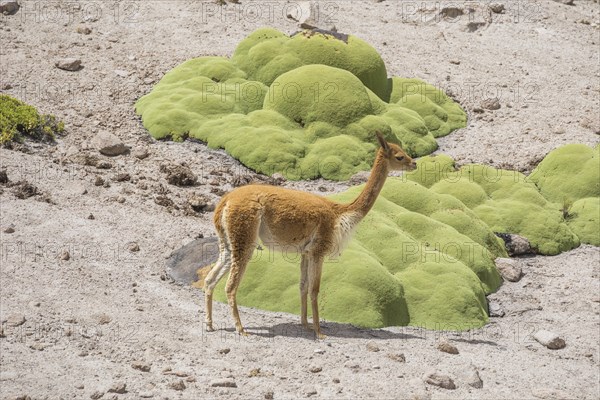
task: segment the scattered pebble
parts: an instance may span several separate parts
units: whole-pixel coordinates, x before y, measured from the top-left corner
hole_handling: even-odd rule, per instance
[[[514,256],[529,254],[533,252],[530,245],[529,240],[519,235],[506,233],[501,233],[495,232],[496,236],[500,237],[505,242],[505,246],[509,255]]]
[[[456,386],[454,382],[448,375],[444,375],[437,372],[433,372],[425,375],[425,382],[432,385],[451,390],[456,389]]]
[[[140,398],[151,398],[155,395],[153,393],[149,391],[144,391],[146,392],[139,392],[139,394],[138,394]]]
[[[224,355],[229,353],[230,352],[230,348],[224,348],[217,351],[221,354],[225,354]]]
[[[77,389],[81,389],[80,390],[84,389],[84,385],[82,384],[79,384],[75,385],[76,390]]]
[[[406,362],[406,359],[404,354],[402,353],[390,353],[386,355],[388,356],[387,357],[394,361],[403,363]]]
[[[480,377],[479,374],[478,370],[475,368],[471,368],[465,380],[468,385],[474,388],[480,389],[483,388],[483,382]]]
[[[190,168],[184,166],[172,164],[164,164],[160,166],[160,171],[166,174],[166,178],[168,183],[174,185],[182,187],[195,185],[197,183],[197,179],[196,175],[192,172]]]
[[[237,388],[237,385],[235,381],[231,379],[221,379],[217,380],[213,380],[210,382],[210,386],[213,387],[226,387]]]
[[[100,176],[96,176],[94,183],[95,186],[103,186],[105,182],[103,178]]]
[[[507,258],[496,258],[495,263],[496,267],[504,279],[512,282],[516,282],[520,280],[522,275],[522,270],[517,261],[513,259]]]
[[[131,365],[132,368],[135,369],[139,370],[143,372],[148,372],[151,370],[151,366],[149,364],[142,361],[133,361]]]
[[[173,382],[172,381],[169,385],[169,387],[177,391],[182,391],[187,388],[183,380],[180,379],[180,380]]]
[[[9,181],[6,170],[0,170],[0,184],[5,184],[9,182]]]
[[[108,156],[117,156],[125,153],[128,149],[122,141],[115,135],[109,132],[105,131],[100,131],[92,138],[91,142],[91,146],[96,149],[102,154]]]
[[[380,349],[375,343],[371,342],[370,342],[366,344],[366,349],[371,352],[379,352],[380,350]]]
[[[492,110],[497,110],[501,108],[501,105],[498,98],[495,98],[491,99],[486,99],[481,102],[481,106],[483,109]]]
[[[456,346],[450,343],[447,338],[443,337],[441,337],[438,342],[437,347],[440,351],[451,354],[459,354],[459,352]]]
[[[131,177],[129,173],[120,173],[116,175],[113,178],[114,181],[119,182],[130,181],[131,179]]]
[[[137,147],[133,152],[133,156],[138,159],[142,160],[146,158],[150,155],[149,150],[145,147]]]
[[[95,400],[97,400],[103,397],[104,396],[104,392],[99,391],[95,391],[90,395],[90,399]]]
[[[24,315],[22,314],[18,314],[14,313],[16,314],[10,314],[5,322],[9,325],[7,326],[15,327],[19,326],[25,323],[26,319]]]
[[[109,323],[113,320],[112,319],[109,315],[105,313],[102,313],[95,316],[95,318],[99,325],[104,325]]]
[[[79,28],[78,26],[76,32],[81,34],[88,35],[92,33],[92,29],[86,26],[80,26]]]
[[[273,400],[274,398],[274,392],[270,391],[264,394],[264,399],[267,400]]]
[[[127,392],[126,387],[126,383],[122,382],[118,382],[114,384],[113,384],[109,390],[108,391],[108,392],[113,393],[123,394]]]
[[[318,373],[322,371],[322,367],[312,366],[314,367],[310,367],[309,371],[312,373]]]
[[[489,7],[492,12],[498,14],[500,14],[504,12],[505,10],[505,5],[501,3],[491,3]]]
[[[566,344],[564,339],[560,338],[557,334],[550,331],[544,330],[540,330],[533,335],[534,339],[540,343],[548,348],[553,350],[565,348]]]
[[[74,71],[78,71],[81,67],[81,60],[76,58],[65,58],[55,62],[55,67],[56,67],[63,70],[74,72]]]
[[[60,260],[65,261],[66,261],[70,260],[70,255],[69,251],[65,250],[63,250],[60,255]]]
[[[131,252],[136,252],[140,251],[140,247],[139,247],[138,243],[134,242],[130,242],[128,246],[128,250]]]
[[[488,303],[488,309],[490,318],[491,317],[502,317],[506,314],[504,310],[499,303],[495,302],[496,301],[492,301]]]
[[[315,349],[314,352],[316,354],[324,354],[325,352],[324,350],[320,349]]]
[[[92,220],[96,219],[95,218],[95,216],[91,213],[90,213],[87,218],[87,219]]]
[[[9,227],[4,228],[3,232],[9,234],[10,234],[15,232],[14,225],[10,224],[12,225],[7,226]]]
[[[0,1],[0,14],[8,15],[12,15],[16,13],[19,10],[20,6],[18,2],[19,1],[9,1],[3,0],[5,1]]]

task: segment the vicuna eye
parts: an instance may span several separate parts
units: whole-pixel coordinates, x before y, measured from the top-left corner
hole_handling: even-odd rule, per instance
[[[403,156],[398,156],[395,158],[399,161],[403,161],[405,157]]]

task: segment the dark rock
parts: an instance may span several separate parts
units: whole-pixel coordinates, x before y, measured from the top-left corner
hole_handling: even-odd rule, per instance
[[[189,243],[171,254],[166,263],[166,270],[171,279],[178,283],[188,285],[198,280],[197,270],[205,266],[212,264],[217,261],[219,253],[218,245],[218,241],[216,237],[211,237],[207,238],[201,238]]]

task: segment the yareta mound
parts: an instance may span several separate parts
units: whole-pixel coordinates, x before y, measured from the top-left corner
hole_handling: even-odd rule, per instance
[[[223,148],[231,155],[255,171],[269,175],[278,172],[290,179],[311,179],[321,177],[336,180],[348,179],[353,173],[370,169],[376,147],[372,133],[379,130],[388,141],[400,144],[411,156],[423,156],[437,149],[436,138],[466,125],[466,115],[461,108],[440,90],[418,79],[388,78],[384,62],[374,48],[354,36],[321,31],[305,30],[291,36],[270,28],[263,28],[252,33],[238,45],[231,59],[220,57],[201,57],[187,61],[167,73],[149,94],[138,100],[136,109],[146,127],[154,138],[180,140],[190,137],[204,141],[212,148]]]
[[[550,201],[556,203],[555,208],[561,209],[568,225],[579,238],[581,242],[600,246],[600,144],[593,148],[580,144],[569,144],[550,152],[531,174],[529,179],[536,184],[542,194]]]

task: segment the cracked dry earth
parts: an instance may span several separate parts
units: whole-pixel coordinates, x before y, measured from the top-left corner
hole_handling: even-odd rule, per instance
[[[238,338],[227,306],[215,303],[216,332],[203,332],[203,294],[195,288],[173,284],[165,274],[166,257],[199,236],[214,236],[210,209],[223,193],[252,173],[223,153],[196,143],[153,142],[133,112],[133,103],[170,69],[193,56],[232,54],[236,44],[254,29],[266,25],[293,33],[297,24],[284,16],[288,1],[255,2],[254,15],[247,2],[215,9],[212,2],[180,1],[53,2],[60,14],[48,14],[43,2],[22,1],[18,13],[0,17],[0,89],[64,120],[67,134],[51,146],[30,143],[15,150],[0,149],[1,163],[9,182],[0,186],[1,249],[0,288],[0,399],[121,399],[276,398],[551,399],[596,399],[600,397],[600,255],[598,247],[584,246],[554,257],[539,256],[516,259],[524,274],[519,282],[507,282],[489,298],[504,314],[480,329],[457,333],[441,323],[439,332],[408,326],[370,330],[324,321],[326,340],[317,342],[300,328],[298,316],[241,308],[242,319],[252,335]],[[444,2],[341,1],[323,3],[322,26],[356,34],[378,48],[391,75],[416,76],[449,89],[469,114],[469,126],[440,140],[440,150],[463,163],[472,161],[529,171],[548,151],[566,143],[597,144],[599,140],[598,2],[575,0],[573,7],[550,1],[501,1],[506,11],[469,33],[467,19],[431,20]],[[89,142],[101,132],[112,132],[132,150],[112,158],[99,154]],[[350,183],[320,181],[283,183],[287,186],[324,194],[345,190]],[[193,187],[171,185],[165,171],[174,166],[188,166],[199,179]],[[532,337],[539,330],[555,331],[567,344],[563,349],[549,350]],[[57,69],[54,61],[66,57],[80,58],[84,67],[75,73]],[[480,112],[486,89],[499,93],[501,109]],[[475,19],[483,18],[488,2],[453,2],[460,7],[476,7]],[[19,199],[19,180],[36,186]]]

